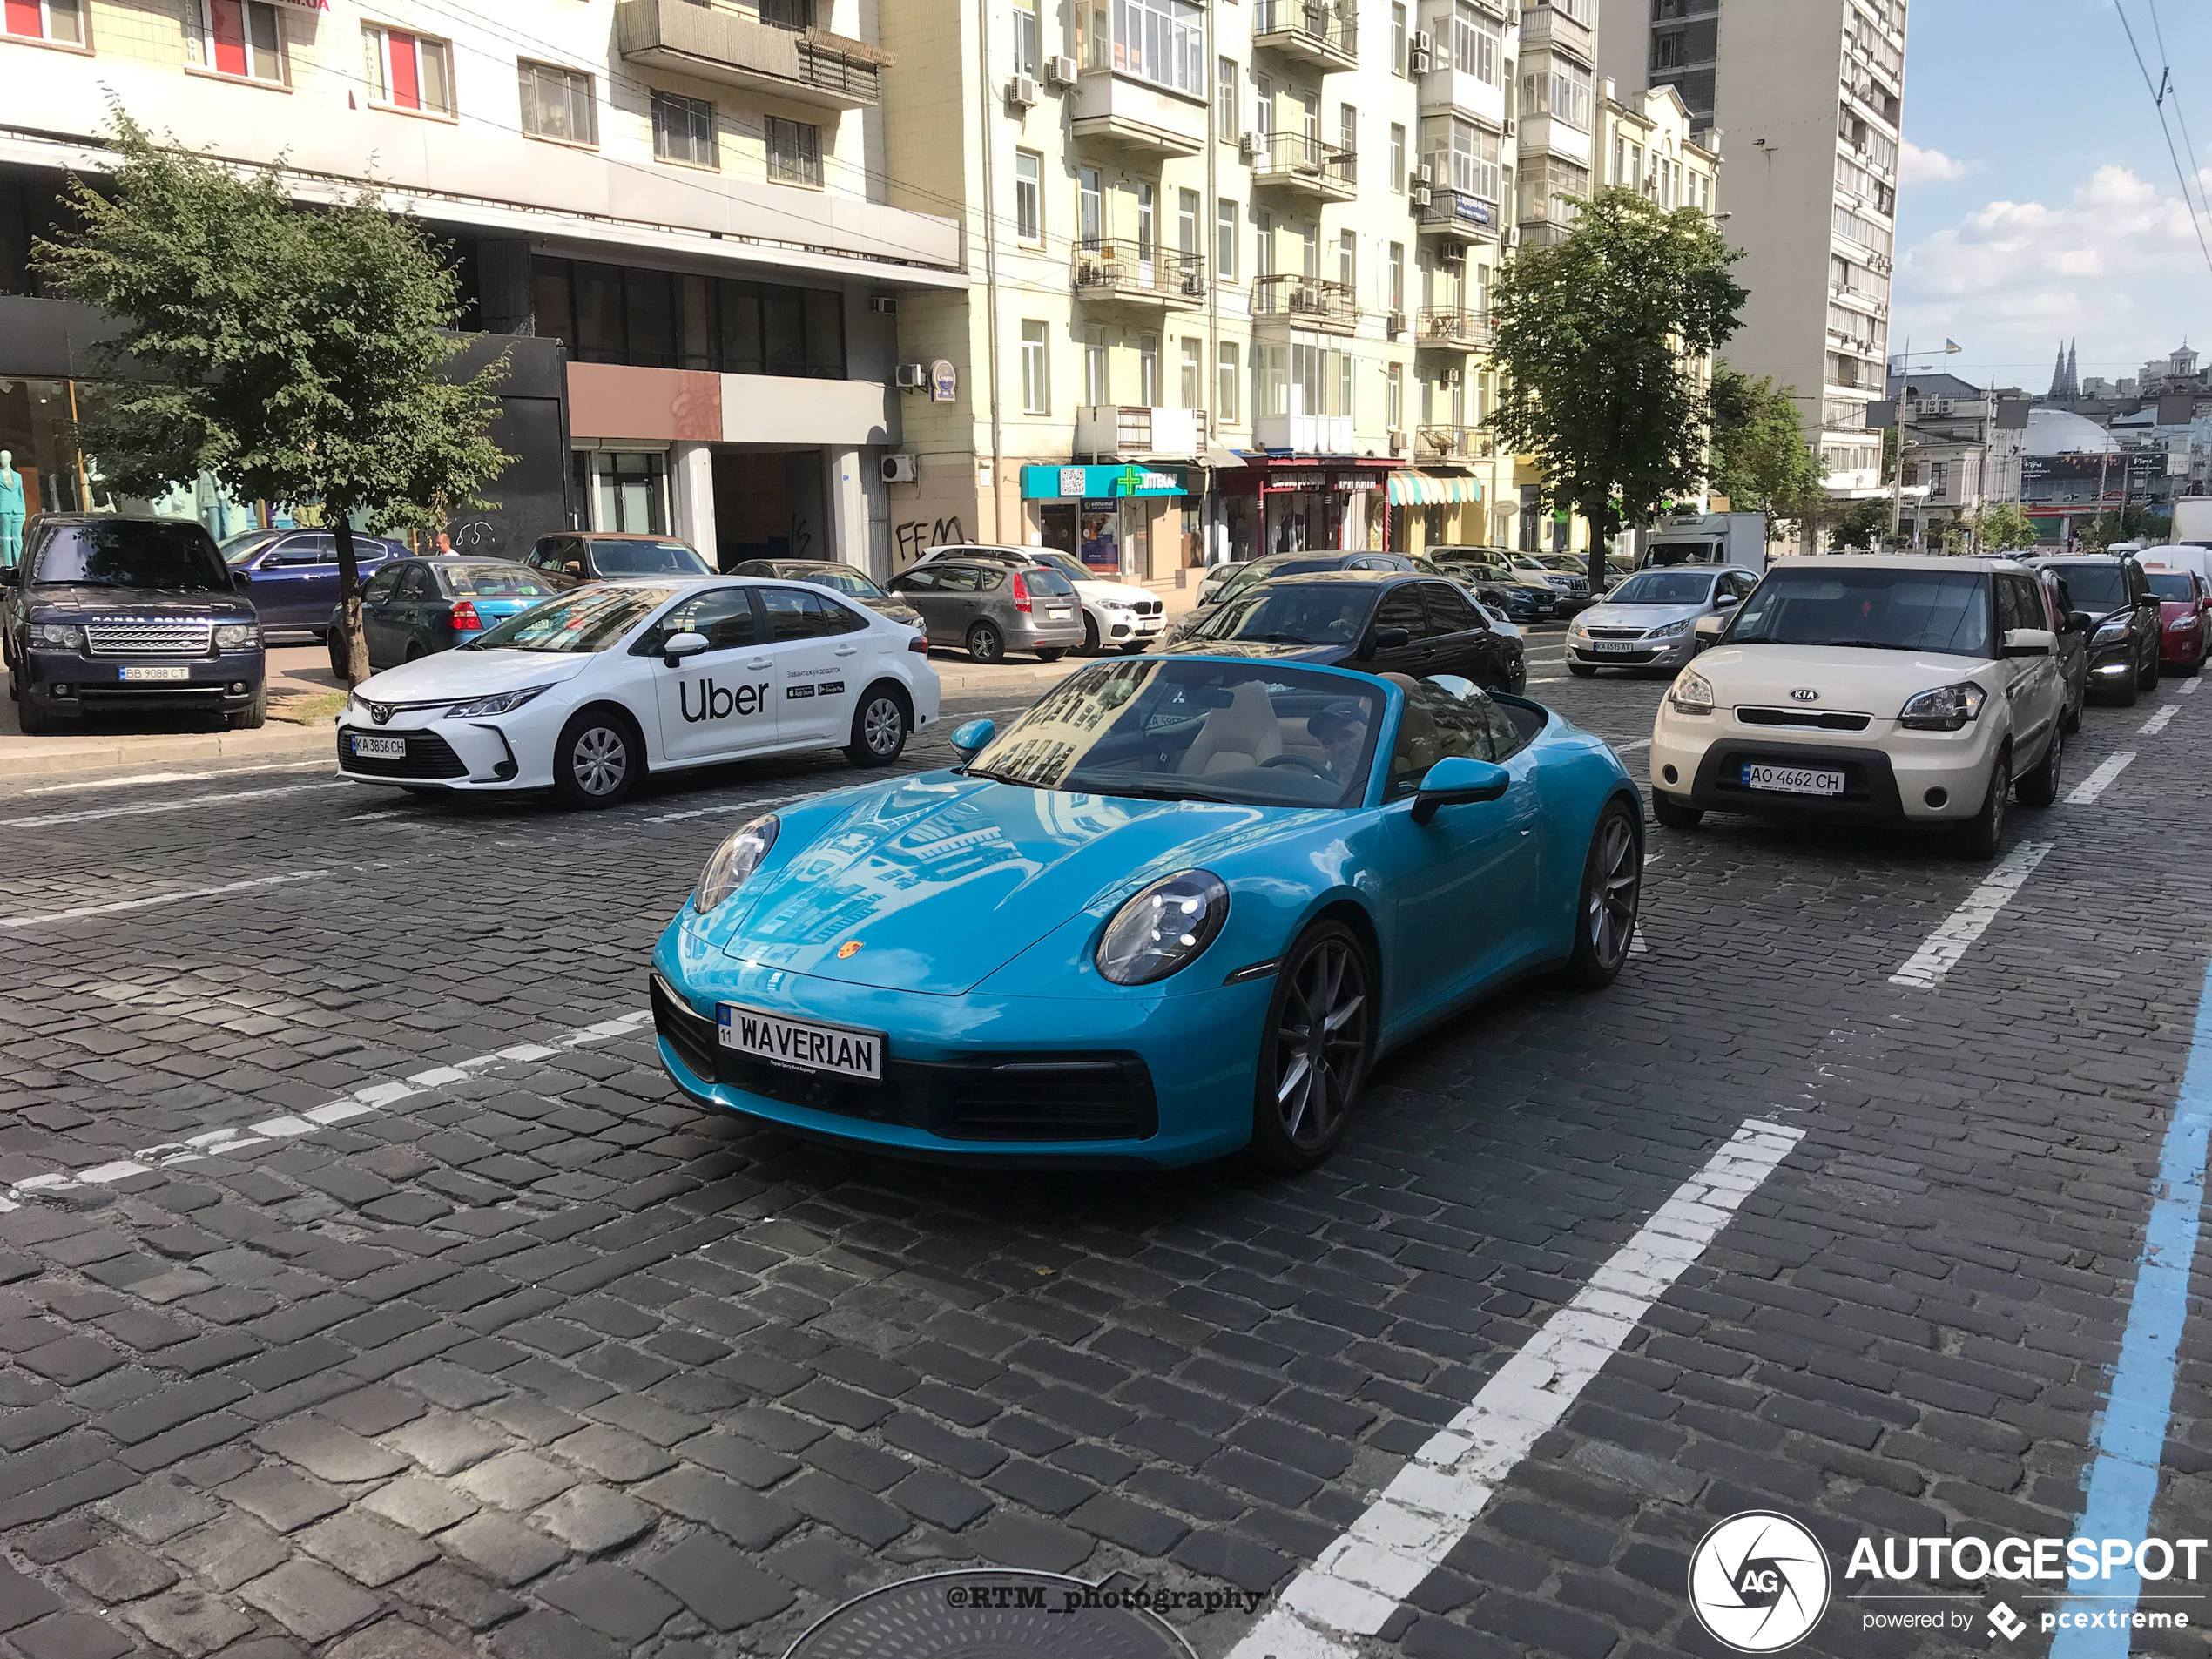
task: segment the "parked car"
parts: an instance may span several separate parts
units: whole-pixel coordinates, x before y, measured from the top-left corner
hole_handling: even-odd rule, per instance
[[[500,622],[564,590],[553,576],[507,561],[436,556],[396,560],[382,567],[362,590],[362,631],[372,671],[453,648]],[[333,672],[343,680],[348,665],[342,631],[342,606],[330,611],[325,627]]]
[[[1523,589],[1538,607],[1538,619],[1548,618],[1559,613],[1560,592],[1543,572],[1528,569],[1515,562],[1523,556],[1507,549],[1462,544],[1443,544],[1428,549],[1425,556],[1457,575],[1456,566],[1479,567],[1482,579]]]
[[[963,648],[978,663],[1000,663],[1009,651],[1027,652],[1049,664],[1082,644],[1085,637],[1080,604],[1071,584],[1052,570],[1015,570],[1003,563],[948,560],[911,568],[891,580],[890,592],[921,613],[929,645]]]
[[[2159,603],[2161,624],[2161,664],[2184,676],[2195,676],[2203,668],[2208,651],[2208,635],[2212,635],[2212,586],[2192,570],[2146,566],[2146,581]]]
[[[1186,1164],[1239,1151],[1281,1171],[1315,1166],[1340,1144],[1378,1058],[1498,987],[1548,968],[1585,988],[1609,984],[1629,961],[1642,867],[1641,812],[1635,785],[1604,744],[1540,706],[1448,679],[1395,681],[1305,664],[1184,654],[1084,666],[1005,731],[973,720],[953,733],[965,765],[818,797],[741,825],[718,849],[653,950],[649,987],[660,1060],[676,1085],[704,1107],[880,1154],[991,1163]]]
[[[195,521],[122,514],[43,514],[26,525],[21,561],[0,571],[0,648],[23,732],[43,736],[67,730],[78,716],[112,711],[201,711],[222,715],[233,728],[260,728],[266,718],[266,661],[260,622],[206,530]]]
[[[2089,630],[2088,683],[2093,694],[2132,707],[2141,691],[2155,689],[2160,678],[2163,631],[2158,599],[2151,591],[2142,565],[2134,557],[2123,555],[2054,557],[2033,561],[2033,568],[2054,571],[2061,580]]]
[[[499,623],[462,645],[381,671],[355,687],[335,733],[338,765],[343,777],[423,792],[509,793],[548,788],[570,806],[608,807],[624,799],[644,776],[766,754],[840,746],[855,766],[885,765],[899,758],[911,732],[936,720],[940,685],[918,633],[815,585],[721,577],[621,581],[569,590]]]
[[[1508,567],[1482,560],[1468,550],[1438,550],[1417,560],[1417,566],[1442,574],[1474,591],[1482,602],[1502,613],[1517,624],[1530,625],[1551,614],[1556,606],[1547,583],[1542,590],[1519,581]]]
[[[967,544],[931,549],[921,555],[920,564],[955,557],[1003,564],[1020,570],[1052,570],[1068,582],[1081,602],[1084,624],[1083,652],[1093,655],[1109,645],[1129,653],[1139,652],[1159,637],[1165,627],[1163,601],[1143,586],[1105,579],[1096,570],[1055,549]]]
[[[2044,590],[2047,623],[2054,633],[2056,661],[2067,695],[2063,725],[2068,735],[2080,731],[2088,685],[2090,629],[2084,625],[2086,618],[2074,604],[2061,578],[2053,570],[2034,570]],[[1993,556],[2017,561],[2018,555]]]
[[[806,582],[828,588],[894,621],[919,629],[924,624],[921,612],[887,595],[881,587],[858,568],[840,562],[779,559],[761,559],[741,563],[730,574]]]
[[[1587,678],[1602,667],[1675,670],[1689,661],[1700,649],[1695,629],[1702,618],[1731,612],[1754,590],[1758,577],[1746,570],[1689,565],[1679,569],[1649,568],[1629,577],[1593,607],[1577,615],[1567,631],[1565,660],[1571,674]]]
[[[335,536],[327,529],[255,530],[222,543],[223,556],[233,574],[241,577],[265,631],[305,630],[320,640],[326,634],[331,611],[339,601],[340,582]],[[393,559],[407,556],[408,550],[401,543],[356,532],[352,538],[359,580],[365,583],[374,571]]]
[[[1568,616],[1591,603],[1586,561],[1567,555],[1515,552],[1508,555],[1508,561],[1514,569],[1536,576],[1553,589],[1559,615]]]
[[[663,578],[716,574],[712,565],[687,543],[669,536],[634,533],[575,532],[541,537],[522,562],[570,587],[606,579],[633,577]]]
[[[1284,575],[1299,575],[1340,570],[1411,572],[1416,568],[1412,556],[1386,552],[1319,550],[1270,555],[1241,563],[1215,567],[1203,582],[1196,606],[1170,630],[1163,644],[1187,638],[1216,607],[1246,590],[1254,583]]]
[[[1777,562],[1735,612],[1714,647],[1681,671],[1655,718],[1649,763],[1655,817],[1669,828],[1692,828],[1710,809],[1855,824],[1948,826],[1974,857],[1995,856],[2013,793],[2030,806],[2048,806],[2060,792],[2067,698],[2044,593],[2033,577],[2007,560],[1904,556],[1856,556]]]
[[[1195,635],[1165,649],[1168,653],[1266,656],[1382,673],[1457,676],[1487,690],[1517,692],[1527,684],[1522,642],[1493,629],[1471,597],[1455,582],[1399,572],[1339,570],[1279,577],[1254,585],[1217,608]]]

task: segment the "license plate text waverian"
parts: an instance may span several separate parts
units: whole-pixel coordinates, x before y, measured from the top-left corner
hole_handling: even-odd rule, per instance
[[[720,1010],[719,1034],[721,1044],[776,1063],[873,1081],[881,1079],[881,1039],[878,1035],[765,1015],[727,1005]]]

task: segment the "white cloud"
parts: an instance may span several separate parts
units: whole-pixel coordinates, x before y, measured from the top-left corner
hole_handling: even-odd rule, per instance
[[[1950,182],[1963,179],[1972,169],[1972,165],[1952,158],[1937,150],[1923,148],[1907,140],[1902,142],[1899,163],[1899,183],[1905,185],[1928,182]]]

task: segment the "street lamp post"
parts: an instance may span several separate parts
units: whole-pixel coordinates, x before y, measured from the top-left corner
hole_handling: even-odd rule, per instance
[[[1908,334],[1905,351],[1899,359],[1899,386],[1894,415],[1897,439],[1897,459],[1893,477],[1890,537],[1893,542],[1899,533],[1902,514],[1902,496],[1905,455],[1905,412],[1910,379],[1910,361],[1913,355]],[[1946,337],[1945,347],[1939,351],[1932,349],[1918,354],[1931,356],[1958,354],[1964,348]],[[1919,516],[1916,510],[1916,540]]]

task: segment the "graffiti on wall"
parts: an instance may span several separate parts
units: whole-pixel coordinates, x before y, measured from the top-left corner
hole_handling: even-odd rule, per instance
[[[964,542],[966,538],[961,519],[956,515],[934,519],[913,519],[896,524],[892,532],[896,561],[901,564],[912,562],[930,547]]]

